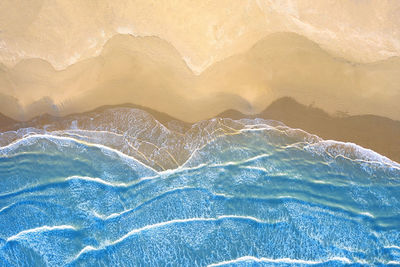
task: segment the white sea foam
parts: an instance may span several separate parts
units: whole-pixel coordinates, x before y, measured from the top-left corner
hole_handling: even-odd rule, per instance
[[[354,174],[355,179],[348,182],[341,182],[347,179],[344,168],[348,166],[370,165],[396,168],[396,164],[376,153],[352,144],[320,139],[301,130],[280,125],[276,126],[260,123],[234,125],[232,120],[219,120],[215,119],[197,124],[190,134],[177,136],[160,133],[157,124],[147,124],[137,120],[133,130],[129,129],[129,125],[125,125],[124,131],[117,131],[118,125],[107,126],[107,121],[103,121],[102,126],[85,129],[64,130],[42,133],[27,130],[11,136],[9,140],[19,138],[0,149],[0,154],[8,155],[15,150],[15,155],[21,151],[16,148],[37,142],[42,138],[61,146],[69,147],[72,141],[79,148],[86,146],[93,146],[98,148],[105,154],[121,161],[132,162],[131,168],[143,167],[149,168],[144,164],[139,166],[139,160],[124,152],[131,151],[126,144],[131,144],[132,148],[143,144],[144,148],[141,152],[151,161],[151,156],[170,157],[174,160],[177,154],[184,152],[185,160],[176,160],[178,167],[156,172],[152,169],[145,176],[125,183],[112,182],[99,177],[72,176],[58,180],[45,181],[50,183],[68,181],[88,181],[88,190],[92,189],[95,183],[115,187],[132,187],[122,192],[128,192],[121,201],[123,208],[116,209],[105,205],[96,205],[91,208],[85,209],[87,233],[98,242],[82,243],[83,249],[67,255],[72,261],[92,251],[102,250],[122,242],[132,236],[149,230],[167,226],[173,226],[190,222],[205,222],[221,220],[248,220],[255,223],[281,223],[283,230],[288,225],[297,227],[301,232],[315,215],[318,223],[322,223],[331,229],[343,230],[341,226],[336,226],[333,218],[365,227],[359,231],[360,237],[365,233],[368,239],[373,233],[380,242],[377,246],[381,249],[386,242],[381,242],[385,230],[378,229],[375,233],[366,222],[374,222],[374,226],[386,221],[386,226],[396,224],[386,219],[380,210],[372,208],[373,201],[365,197],[372,193],[380,200],[387,191],[390,201],[386,209],[392,208],[391,219],[395,217],[397,198],[390,191],[390,186],[399,186],[392,178],[386,185],[384,177],[378,181],[366,177],[367,183],[358,184],[358,168]],[[177,190],[196,189],[207,189],[211,194],[232,198],[228,200],[209,201],[210,213],[176,214],[166,217],[151,217],[150,222],[143,216],[137,224],[125,224],[117,231],[110,231],[106,234],[97,232],[92,236],[92,221],[112,227],[122,221],[118,217],[130,212],[135,216],[146,215],[149,210],[143,209],[136,213],[135,209],[139,209],[150,202],[158,205],[163,201],[152,201],[172,192]],[[351,263],[368,264],[366,260],[354,256],[326,258],[308,258],[300,253],[297,259],[285,258],[268,258],[273,256],[264,251],[265,258],[246,256],[209,265],[217,266],[245,261],[264,262],[268,264],[276,263],[313,265],[335,261],[345,264]],[[310,233],[305,230],[300,238],[312,238],[316,241],[339,242],[335,249],[345,249],[350,254],[361,252],[371,252],[369,244],[354,246],[352,236],[346,238],[345,244],[333,234],[326,239],[322,236],[326,233]],[[22,231],[6,240],[31,239],[40,235],[29,235],[40,231],[77,230],[74,226],[67,225],[45,226]],[[241,181],[242,174],[259,179],[255,189],[239,191],[244,183],[230,184],[225,189],[224,176]],[[393,244],[386,246],[395,254],[399,248],[391,234],[389,242]],[[273,214],[275,205],[270,202],[282,204],[284,209],[277,208],[276,216],[268,217],[269,213],[260,213],[267,210]],[[213,206],[223,205],[232,203],[228,210],[218,211],[212,210]],[[36,190],[28,190],[28,194],[22,193],[18,197],[35,197]],[[13,204],[5,203],[0,212],[13,208]],[[48,196],[48,187],[44,186],[38,190],[44,189],[40,196]],[[248,140],[255,141],[248,147],[240,145]],[[293,187],[278,187],[289,180]],[[16,186],[42,186],[21,182]],[[382,187],[371,188],[366,188],[375,183],[382,183]],[[330,255],[343,255],[324,247]],[[224,215],[211,218],[207,217],[223,214],[239,214],[252,216]],[[99,222],[98,217],[104,220],[115,219],[111,222]],[[250,208],[251,199],[255,201],[254,210]],[[344,163],[342,168],[335,169],[337,163]],[[142,181],[152,180],[150,187]],[[190,194],[196,201],[199,194]],[[14,193],[7,193],[4,198],[6,203],[9,195]],[[311,208],[300,209],[309,203]],[[193,216],[200,218],[179,219]],[[321,175],[313,175],[321,169]],[[194,167],[186,163],[193,161]],[[140,198],[130,201],[139,194]],[[197,178],[204,174],[204,180]],[[220,182],[217,188],[214,180]],[[261,171],[269,175],[259,175]],[[243,209],[241,201],[247,205]],[[214,193],[221,190],[224,194]],[[2,215],[12,214],[5,211]],[[112,251],[118,255],[118,249]],[[397,264],[394,258],[391,264]],[[296,172],[303,174],[296,177]],[[336,197],[342,193],[346,196]],[[262,190],[266,190],[267,194],[263,194]],[[120,190],[114,190],[117,195]],[[26,204],[21,200],[21,206]],[[45,204],[42,209],[48,209]],[[348,197],[348,201],[341,198]],[[293,218],[289,223],[288,218]],[[319,220],[329,218],[325,221]]]
[[[128,187],[129,185],[130,184],[122,183],[113,183],[103,180],[99,178],[95,178],[86,176],[70,176],[72,177],[67,177],[65,180],[67,181],[80,180],[92,182],[98,183],[113,187]]]
[[[243,119],[239,120],[223,119],[212,119],[195,123],[187,133],[183,135],[170,130],[156,120],[149,114],[142,110],[131,108],[113,108],[96,115],[97,120],[94,125],[92,121],[85,123],[82,129],[68,129],[51,132],[44,132],[40,129],[28,128],[18,130],[17,136],[24,136],[21,140],[25,140],[32,135],[44,137],[48,136],[73,135],[75,138],[62,136],[86,145],[96,145],[106,153],[115,152],[124,159],[134,160],[155,171],[180,168],[188,165],[199,152],[216,140],[226,135],[250,132],[268,132],[293,138],[287,147],[295,146],[300,147],[310,152],[320,154],[325,153],[333,158],[339,157],[365,164],[376,164],[400,170],[400,165],[373,151],[354,144],[322,139],[315,135],[310,134],[300,129],[290,128],[279,122],[260,119]],[[151,143],[157,149],[158,153],[140,151],[132,145],[132,141],[143,143]],[[103,138],[108,139],[104,134],[121,138],[120,144],[112,145],[113,140],[100,140]],[[137,152],[120,151],[125,143]],[[147,131],[147,135],[155,140],[141,140],[139,136]],[[87,122],[88,118],[83,115],[81,119],[78,115],[73,121],[80,120]],[[175,143],[181,143],[185,152],[176,149]],[[10,144],[0,148],[0,154],[6,150]],[[164,165],[159,161],[173,161]],[[166,151],[165,155],[160,154],[161,150]],[[115,120],[122,120],[118,124]],[[186,158],[180,156],[188,154]],[[126,121],[133,125],[127,125]],[[72,123],[64,123],[70,126]],[[157,128],[161,134],[157,134]],[[177,139],[171,143],[171,139]],[[12,143],[18,143],[18,139]],[[178,154],[180,159],[176,160]]]
[[[43,226],[35,228],[22,231],[6,239],[7,242],[17,240],[28,234],[35,233],[45,232],[49,231],[64,230],[72,230],[76,231],[77,230],[74,226],[68,225],[60,225],[56,226]]]
[[[389,246],[384,246],[384,248],[393,249],[399,250],[400,252],[400,246],[396,245],[387,245]]]
[[[74,259],[75,260],[84,254],[91,251],[104,249],[110,246],[112,246],[122,242],[131,236],[142,232],[148,230],[158,228],[169,225],[191,222],[204,222],[217,221],[225,219],[240,219],[247,220],[259,223],[271,224],[270,223],[251,216],[226,215],[222,215],[215,218],[198,218],[178,219],[167,221],[149,225],[136,229],[132,230],[120,238],[114,241],[104,244],[100,247],[96,248],[90,246],[85,248],[78,253]]]
[[[332,140],[322,140],[315,143],[311,143],[305,146],[304,149],[310,151],[320,154],[327,153],[330,157],[335,158],[341,157],[347,160],[358,163],[377,164],[393,168],[394,169],[400,170],[400,164],[397,163],[384,156],[379,154],[372,150],[365,148],[353,143],[347,142],[343,142]]]
[[[349,264],[354,263],[350,259],[343,257],[334,257],[322,260],[304,260],[300,259],[282,258],[267,258],[263,257],[259,258],[252,256],[244,256],[239,258],[231,260],[215,263],[208,265],[210,267],[221,266],[243,262],[250,261],[261,263],[275,263],[294,264],[315,265],[320,264],[337,261],[345,264]]]
[[[157,171],[141,162],[135,158],[127,155],[117,150],[100,144],[96,144],[87,142],[77,139],[69,137],[51,135],[49,134],[34,134],[15,141],[7,145],[0,148],[0,156],[2,153],[5,157],[12,151],[22,146],[29,145],[34,143],[43,139],[55,142],[56,144],[65,145],[65,144],[59,142],[71,142],[82,145],[90,147],[94,147],[98,148],[105,154],[114,154],[127,163],[137,165],[149,170],[153,171],[154,173],[158,173]]]

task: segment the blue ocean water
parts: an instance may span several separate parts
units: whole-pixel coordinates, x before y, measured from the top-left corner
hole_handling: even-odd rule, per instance
[[[73,122],[68,128],[51,131],[47,129],[26,129],[0,134],[3,144],[0,150],[0,266],[287,266],[291,265],[336,266],[392,265],[400,264],[400,165],[382,156],[354,144],[323,140],[300,130],[291,129],[278,123],[259,120],[211,120],[195,125],[184,134],[170,130],[145,115],[138,121],[138,110],[129,115],[133,121],[121,117],[123,113],[114,111],[101,117],[101,123],[92,118],[86,118],[90,123]],[[138,157],[127,147],[135,147],[142,157]],[[110,119],[122,121],[111,127]],[[155,147],[151,149],[145,143],[150,143]]]

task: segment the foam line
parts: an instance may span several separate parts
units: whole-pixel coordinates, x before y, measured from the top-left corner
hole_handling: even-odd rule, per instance
[[[353,143],[330,140],[324,140],[301,129],[290,128],[286,126],[276,126],[264,125],[267,127],[254,129],[245,127],[254,126],[245,124],[243,129],[234,130],[239,133],[243,132],[276,131],[289,136],[289,132],[298,132],[317,140],[317,142],[306,142],[308,141],[300,142],[305,144],[304,148],[322,147],[324,151],[333,158],[343,157],[354,162],[359,162],[373,164],[380,164],[388,166],[398,170],[400,170],[400,165],[397,163],[369,149],[367,149]],[[35,137],[54,138],[66,138],[63,140],[68,140],[91,146],[96,146],[102,149],[112,151],[125,158],[128,158],[156,172],[156,170],[134,158],[127,155],[115,149],[103,145],[90,143],[70,137],[63,137],[46,134],[41,134],[33,133],[21,139],[24,140]],[[329,144],[337,145],[341,145],[345,147],[350,147],[356,150],[361,155],[365,156],[365,158],[358,158],[354,159],[342,154],[331,155],[323,145],[331,145]],[[201,147],[195,149],[183,164],[176,168],[184,167],[193,157],[197,152],[216,140],[218,136],[209,141]],[[117,133],[106,131],[96,131],[76,129],[78,130],[55,131],[54,133],[60,134],[64,133],[67,134],[70,132],[93,132],[108,133],[123,136]],[[21,140],[20,139],[6,146],[0,147],[0,151],[7,148]],[[233,120],[236,122],[242,124],[242,122]],[[257,124],[260,126],[263,124]]]
[[[95,216],[101,219],[106,221],[107,220],[116,218],[128,213],[139,210],[147,205],[168,195],[170,195],[178,192],[195,191],[199,191],[206,192],[206,193],[215,197],[222,197],[226,199],[231,198],[230,196],[224,194],[211,192],[207,189],[195,187],[188,187],[184,186],[186,187],[178,187],[168,191],[166,191],[161,194],[154,197],[143,202],[139,205],[133,208],[127,209],[121,212],[115,213],[109,214],[111,215],[106,216],[96,213],[94,213]]]
[[[0,147],[0,152],[4,153],[3,151],[15,149],[19,146],[25,145],[25,142],[33,141],[41,139],[53,140],[73,142],[79,144],[85,145],[86,146],[100,148],[98,149],[112,152],[116,154],[123,159],[132,161],[143,167],[157,173],[159,172],[151,167],[144,164],[133,157],[127,155],[118,150],[99,144],[95,144],[69,137],[51,135],[47,134],[34,134],[15,141],[6,146]]]
[[[94,251],[101,250],[114,245],[120,243],[129,237],[147,230],[159,228],[163,226],[183,223],[192,222],[207,222],[218,221],[226,219],[238,219],[256,222],[262,224],[270,224],[269,222],[263,221],[257,218],[249,216],[225,215],[221,216],[214,218],[200,218],[178,219],[172,220],[154,224],[149,225],[136,229],[132,230],[120,238],[112,242],[106,244],[100,247],[96,248],[89,246],[86,247],[78,253],[74,260],[78,259],[82,255],[90,251]]]
[[[95,178],[86,176],[70,176],[65,179],[65,181],[77,180],[81,180],[91,182],[97,183],[112,187],[123,187],[125,188],[129,186],[128,184],[124,183],[113,183],[103,180],[99,178]]]
[[[72,230],[76,231],[77,230],[74,226],[68,225],[61,225],[57,226],[43,226],[35,228],[22,231],[8,238],[7,238],[6,242],[13,241],[20,239],[23,235],[31,233],[35,233],[42,232],[60,230]]]
[[[296,146],[296,144],[304,144],[304,147],[298,147],[303,150],[305,148],[320,147],[333,158],[342,157],[351,161],[356,162],[361,162],[371,164],[376,164],[385,165],[391,167],[395,169],[400,170],[400,164],[397,163],[382,155],[381,155],[374,151],[360,146],[356,144],[348,142],[344,142],[332,140],[324,140],[317,136],[309,133],[301,129],[296,129],[290,128],[286,126],[279,126],[275,127],[269,126],[265,128],[244,128],[236,131],[240,133],[249,132],[276,131],[289,136],[287,131],[299,132],[315,139],[318,142],[309,142],[305,140],[292,144],[286,145],[286,147]],[[341,145],[345,147],[350,147],[357,150],[357,152],[366,157],[367,159],[360,158],[352,159],[345,155],[341,154],[331,155],[323,146],[324,144],[331,145],[329,144],[337,145]],[[205,144],[201,147],[195,149],[184,163],[177,168],[183,167],[188,164],[197,153],[203,149],[208,145],[217,140],[221,136],[217,136],[219,137],[214,138]],[[317,152],[316,150],[311,152]]]
[[[252,261],[260,263],[274,263],[295,264],[314,265],[326,263],[334,261],[338,261],[345,264],[351,264],[355,262],[353,262],[347,258],[343,257],[335,257],[323,260],[316,261],[308,260],[297,259],[285,258],[279,258],[275,259],[271,258],[267,258],[263,257],[259,258],[252,256],[244,256],[239,258],[211,264],[207,267],[212,267],[221,266],[225,265],[238,263],[246,261]]]
[[[388,245],[390,246],[386,246],[383,248],[391,249],[395,249],[400,251],[400,246],[394,245]]]
[[[195,187],[187,187],[185,186],[176,188],[163,192],[160,194],[143,202],[134,208],[126,209],[120,212],[114,213],[107,216],[100,214],[96,212],[91,212],[94,216],[105,221],[107,220],[116,218],[128,213],[136,211],[140,209],[150,203],[167,195],[172,194],[176,192],[180,192],[194,190],[199,190],[205,192],[210,195],[217,197],[221,197],[225,199],[249,199],[254,200],[269,201],[278,199],[294,201],[302,203],[306,203],[311,204],[299,197],[295,196],[281,195],[265,198],[237,197],[232,195],[228,195],[220,193],[216,193],[205,188]],[[359,221],[354,217],[360,216],[364,217],[368,217],[375,220],[379,220],[379,218],[368,212],[362,212],[359,210],[352,208],[346,208],[342,206],[329,202],[330,203],[319,204],[315,204],[319,206],[322,205],[326,212],[334,216],[338,216],[337,212],[344,213],[346,214],[346,220]],[[97,178],[72,176],[67,178],[66,180],[84,180],[92,182],[97,183],[103,184],[107,186],[115,187],[116,185],[102,181],[101,179]],[[19,202],[7,206],[0,210],[0,214],[4,210],[11,208]],[[121,187],[129,187],[129,185],[118,185]],[[332,211],[331,208],[337,209],[336,211]],[[230,216],[233,218],[234,216]],[[223,218],[224,216],[220,217]]]
[[[347,160],[358,163],[363,162],[361,163],[376,164],[385,165],[395,169],[400,170],[400,164],[372,150],[358,145],[354,143],[348,142],[344,142],[333,140],[322,140],[315,143],[310,143],[304,147],[307,148],[322,147],[324,152],[325,152],[331,157],[335,159],[339,157],[342,157]],[[337,146],[342,146],[346,148],[351,148],[355,150],[359,153],[368,159],[362,158],[351,158],[341,153],[336,154],[332,155],[326,148],[327,147],[329,148],[330,145]],[[319,150],[311,150],[317,153]]]
[[[96,130],[78,129],[69,129],[67,130],[61,130],[53,131],[50,133],[61,134],[68,134],[79,135],[75,133],[77,132],[88,133],[95,133],[106,134],[115,135],[120,137],[124,137],[124,135],[119,133],[103,130]],[[89,136],[84,136],[87,137],[91,137]]]

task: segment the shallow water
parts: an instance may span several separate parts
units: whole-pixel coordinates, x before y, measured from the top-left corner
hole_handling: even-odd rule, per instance
[[[22,129],[16,132],[3,133],[0,151],[0,266],[241,266],[271,266],[304,265],[323,266],[400,264],[400,165],[376,153],[353,144],[322,140],[299,130],[294,130],[277,123],[257,120],[225,121],[211,120],[192,127],[193,131],[184,135],[175,133],[146,118],[134,124],[124,123],[124,128],[117,125],[106,129],[98,123],[54,131],[39,129]],[[147,150],[141,147],[142,158],[127,148],[126,143],[133,144],[146,137],[159,149]],[[198,131],[208,129],[206,134]]]

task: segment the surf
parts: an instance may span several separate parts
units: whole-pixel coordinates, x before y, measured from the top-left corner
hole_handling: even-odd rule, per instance
[[[258,119],[233,120],[216,118],[200,122],[183,131],[178,132],[163,125],[143,111],[135,109],[131,113],[118,109],[111,109],[99,114],[96,121],[83,117],[76,123],[65,122],[63,127],[27,128],[1,133],[0,162],[0,264],[17,266],[22,258],[32,266],[129,265],[164,265],[172,262],[177,265],[217,266],[232,265],[246,266],[250,264],[356,265],[394,264],[400,260],[398,251],[400,236],[400,168],[399,164],[373,151],[354,144],[322,139],[299,129],[292,129],[278,122]],[[121,115],[132,124],[120,123]],[[110,114],[117,120],[109,123]]]

